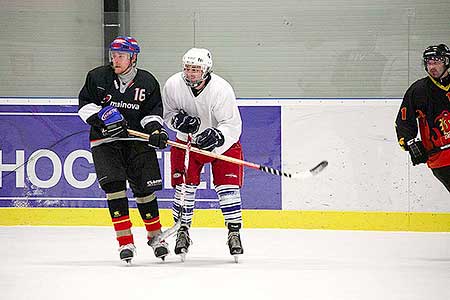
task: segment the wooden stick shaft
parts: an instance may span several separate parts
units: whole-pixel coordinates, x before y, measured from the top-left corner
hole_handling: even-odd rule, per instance
[[[222,160],[256,169],[260,169],[260,165],[231,157],[226,156],[224,155],[218,154],[193,147],[191,145],[190,150],[190,151],[210,157]],[[149,135],[141,132],[129,129],[128,128],[128,133],[134,136],[140,137],[148,140],[149,139]],[[182,149],[187,149],[187,145],[173,141],[169,140],[167,142],[168,145],[176,147]]]
[[[267,166],[261,165],[227,156],[218,154],[200,149],[191,146],[188,151],[190,151],[210,157],[221,160],[236,164],[245,166],[259,170],[270,174],[292,178],[297,178],[297,179],[310,177],[316,175],[326,168],[328,164],[327,160],[322,161],[317,165],[308,171],[294,173],[294,174],[284,172]],[[128,129],[128,134],[135,136],[148,140],[150,135],[134,130]],[[186,150],[189,147],[185,144],[179,143],[174,141],[168,140],[167,143],[168,145]]]

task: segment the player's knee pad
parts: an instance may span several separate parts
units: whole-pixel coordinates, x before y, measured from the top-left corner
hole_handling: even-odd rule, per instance
[[[216,192],[219,198],[219,201],[222,201],[224,205],[227,205],[233,203],[241,203],[240,189],[238,185],[220,185],[215,187]]]
[[[185,203],[182,203],[183,205],[191,202],[195,200],[195,196],[196,192],[198,186],[196,185],[185,184],[185,185],[180,184],[175,186],[175,193],[174,202],[181,204],[182,200],[183,199]]]
[[[112,181],[114,182],[109,182],[102,185],[101,184],[101,188],[105,191],[106,194],[119,192],[122,191],[126,191],[126,181]]]

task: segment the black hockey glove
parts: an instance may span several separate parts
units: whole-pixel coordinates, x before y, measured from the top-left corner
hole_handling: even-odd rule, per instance
[[[86,121],[86,123],[93,127],[94,127],[100,130],[104,130],[105,129],[105,125],[103,121],[101,121],[97,114],[93,114],[93,115],[89,117]]]
[[[222,146],[224,143],[224,137],[221,131],[215,128],[207,128],[195,138],[194,144],[196,144],[198,148],[209,151],[212,151],[214,148]]]
[[[195,133],[199,130],[200,124],[201,122],[199,117],[194,117],[187,114],[184,110],[180,110],[180,112],[173,117],[171,121],[172,126],[177,130],[186,134]]]
[[[155,147],[153,148],[163,149],[167,147],[168,135],[165,129],[157,122],[151,122],[145,125],[145,130],[149,135],[149,139],[148,141],[150,146]]]
[[[104,123],[104,127],[102,131],[106,137],[119,138],[124,138],[128,137],[127,124],[124,118],[116,107],[107,106],[100,110],[98,114],[98,118]]]
[[[428,155],[427,152],[422,143],[419,139],[412,139],[407,142],[406,148],[411,156],[411,160],[414,166],[422,163],[426,163],[428,159]]]

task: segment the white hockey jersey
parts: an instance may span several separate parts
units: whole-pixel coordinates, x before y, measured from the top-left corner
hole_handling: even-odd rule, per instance
[[[219,129],[224,136],[225,141],[223,145],[214,149],[213,153],[222,154],[230,148],[235,143],[239,140],[242,129],[242,122],[238,108],[236,98],[233,89],[229,83],[218,75],[211,74],[211,79],[202,92],[196,98],[192,93],[191,88],[186,85],[182,77],[182,71],[171,76],[166,82],[162,91],[163,111],[163,116],[164,120],[170,129],[176,131],[172,126],[171,119],[181,110],[192,116],[198,116],[201,120],[201,124],[197,134],[203,132],[206,128],[211,127]],[[183,141],[187,141],[187,134],[177,131],[177,138]],[[195,140],[196,134],[193,137]]]

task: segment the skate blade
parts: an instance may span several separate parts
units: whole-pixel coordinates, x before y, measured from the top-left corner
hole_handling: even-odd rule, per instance
[[[126,266],[131,266],[132,264],[132,259],[130,258],[125,258],[127,259],[122,259],[123,263],[124,261]]]
[[[168,253],[159,257],[157,258],[159,258],[163,261],[165,261],[165,259],[168,255]]]
[[[177,254],[180,256],[181,262],[185,262],[185,258],[186,258],[187,251],[186,249],[182,249],[180,254]]]
[[[239,259],[239,255],[240,256],[244,253],[240,252],[242,253],[233,253],[232,255],[234,259],[235,263],[238,263]]]

